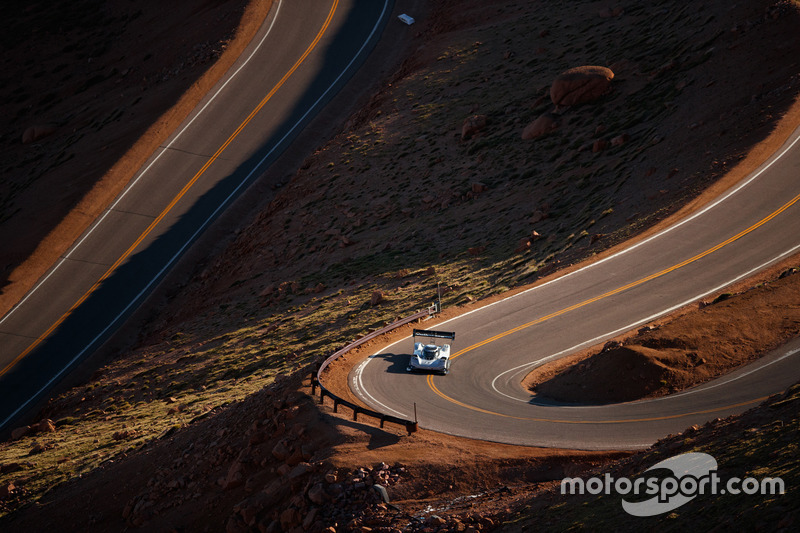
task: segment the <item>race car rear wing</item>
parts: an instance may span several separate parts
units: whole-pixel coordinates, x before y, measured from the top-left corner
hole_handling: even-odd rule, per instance
[[[428,337],[455,340],[455,332],[450,332],[429,330],[413,329],[413,336]]]

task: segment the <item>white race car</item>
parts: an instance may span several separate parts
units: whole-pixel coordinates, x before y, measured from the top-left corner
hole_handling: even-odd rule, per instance
[[[446,344],[437,345],[435,342],[428,344],[417,341],[417,337],[423,337],[435,339],[448,339],[452,342],[455,338],[455,333],[440,331],[414,329],[413,333],[414,351],[410,358],[409,365],[406,370],[410,372],[417,371],[437,372],[444,375],[449,372],[450,366],[451,344]]]

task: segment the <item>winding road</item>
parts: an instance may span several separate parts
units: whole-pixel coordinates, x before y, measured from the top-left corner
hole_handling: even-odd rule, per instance
[[[363,361],[350,372],[349,387],[363,402],[383,413],[414,420],[415,405],[419,426],[449,434],[512,444],[591,449],[633,449],[645,447],[662,437],[698,423],[744,411],[800,379],[800,339],[727,376],[686,391],[657,399],[609,405],[559,405],[538,400],[520,385],[524,375],[537,366],[624,333],[723,288],[800,251],[800,127],[776,153],[758,169],[710,205],[657,234],[603,260],[496,303],[439,324],[426,324],[424,328],[454,330],[457,335],[449,376],[409,374],[405,370],[412,345],[410,336]]]
[[[20,302],[0,320],[0,429],[6,429],[49,392],[53,386],[103,343],[144,300],[203,231],[274,162],[318,112],[339,92],[373,49],[392,15],[393,0],[277,0],[261,29],[233,67],[170,138],[150,159],[114,202]]]
[[[800,340],[720,380],[666,398],[606,406],[562,406],[539,402],[520,387],[521,377],[535,366],[625,332],[745,277],[800,250],[800,129],[768,162],[720,199],[664,231],[599,262],[512,297],[435,326],[458,332],[451,375],[440,377],[406,374],[410,338],[366,360],[352,371],[349,384],[363,401],[386,414],[412,418],[415,403],[421,426],[442,432],[507,443],[594,449],[643,447],[664,435],[713,418],[742,411],[800,378]],[[268,19],[241,58],[103,214],[17,306],[0,319],[0,429],[7,429],[69,372],[108,339],[153,290],[196,239],[268,167],[341,88],[369,54],[391,17],[392,0],[277,0]]]

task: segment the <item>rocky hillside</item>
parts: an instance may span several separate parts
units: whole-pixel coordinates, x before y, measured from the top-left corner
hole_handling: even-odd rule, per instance
[[[586,1],[558,4],[508,0],[494,2],[438,0],[419,24],[405,60],[331,141],[320,147],[289,177],[277,196],[196,265],[188,277],[169,280],[173,290],[153,303],[135,341],[120,344],[91,378],[61,392],[32,422],[40,424],[16,440],[0,444],[0,525],[28,529],[56,524],[62,529],[104,531],[123,528],[249,531],[308,529],[491,529],[506,520],[534,520],[518,513],[549,482],[607,461],[612,457],[571,451],[506,447],[422,433],[410,437],[332,416],[328,407],[317,408],[300,384],[310,366],[347,341],[432,301],[440,282],[444,305],[452,309],[529,284],[569,265],[605,252],[702,197],[708,186],[723,187],[759,164],[797,121],[781,121],[800,92],[797,70],[800,42],[794,39],[800,16],[795,2],[707,2],[697,5],[672,0],[614,5]],[[587,102],[572,101],[575,67],[590,75]],[[445,447],[449,456],[432,465],[422,450]],[[387,488],[399,514],[370,487],[375,481]],[[553,100],[550,89],[557,79],[566,90]]]

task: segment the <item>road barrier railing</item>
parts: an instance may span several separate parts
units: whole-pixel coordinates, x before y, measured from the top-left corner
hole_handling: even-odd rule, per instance
[[[371,410],[341,398],[326,388],[322,382],[321,377],[323,373],[330,364],[343,355],[369,341],[404,325],[420,319],[432,316],[440,310],[439,305],[432,305],[431,307],[394,322],[359,339],[338,350],[325,360],[311,376],[312,396],[316,396],[316,389],[319,388],[320,396],[319,400],[320,404],[324,403],[325,396],[331,398],[333,402],[333,411],[337,414],[339,406],[345,406],[353,411],[353,420],[357,421],[359,414],[379,420],[381,429],[388,422],[404,426],[409,434],[417,431],[417,422],[381,413],[377,411]]]

